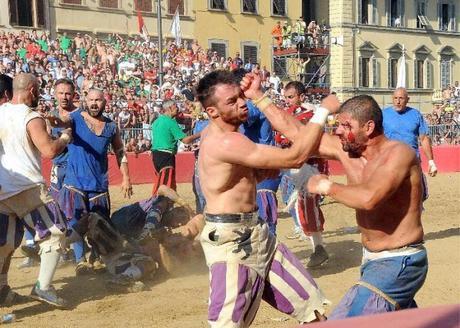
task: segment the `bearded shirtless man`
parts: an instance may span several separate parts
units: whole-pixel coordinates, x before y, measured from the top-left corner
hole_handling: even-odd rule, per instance
[[[407,308],[416,307],[414,297],[425,281],[428,267],[427,254],[423,244],[423,228],[421,223],[422,175],[418,159],[414,150],[404,143],[387,139],[383,133],[382,112],[378,105],[372,97],[363,95],[350,99],[342,105],[338,119],[339,124],[335,136],[325,134],[322,138],[318,152],[320,156],[341,161],[347,174],[348,185],[333,182],[323,175],[312,176],[307,184],[309,192],[326,195],[347,206],[356,209],[356,219],[362,235],[363,255],[360,280],[354,285],[328,319],[335,319],[397,310]]]
[[[300,322],[314,321],[324,311],[323,306],[325,299],[313,279],[291,252],[270,233],[267,224],[258,218],[256,204],[256,184],[265,178],[277,176],[280,168],[300,167],[316,147],[328,114],[340,108],[336,98],[329,98],[322,104],[329,109],[321,108],[307,125],[298,127],[294,118],[275,106],[260,90],[260,77],[254,74],[248,74],[241,83],[242,88],[237,84],[232,74],[224,71],[214,71],[202,78],[197,86],[197,96],[210,118],[209,126],[202,132],[198,165],[202,187],[207,203],[204,214],[206,223],[201,236],[201,241],[210,271],[210,296],[208,312],[208,321],[212,327],[248,327],[254,318],[262,298],[277,309],[292,316]],[[248,117],[246,98],[252,99],[255,105],[264,112],[271,112],[270,121],[274,127],[292,141],[292,147],[285,149],[254,143],[237,130]],[[296,134],[291,133],[295,126],[299,128]]]

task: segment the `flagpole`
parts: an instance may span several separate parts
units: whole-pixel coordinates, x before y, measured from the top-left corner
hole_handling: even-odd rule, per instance
[[[157,13],[158,33],[158,40],[159,60],[159,70],[158,74],[159,80],[159,86],[160,88],[163,84],[163,59],[162,55],[163,49],[162,41],[163,43],[162,32],[162,23],[161,4],[161,0],[157,0],[157,5],[158,3],[157,9]]]

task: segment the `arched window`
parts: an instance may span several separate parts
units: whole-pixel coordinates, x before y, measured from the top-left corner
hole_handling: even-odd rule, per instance
[[[453,59],[455,55],[455,49],[450,46],[446,46],[441,49],[439,53],[440,55],[440,84],[442,89],[446,88],[448,85],[452,83],[453,60]]]
[[[388,87],[391,88],[396,88],[398,80],[398,65],[399,61],[402,57],[403,51],[403,46],[398,43],[389,48],[388,51]]]

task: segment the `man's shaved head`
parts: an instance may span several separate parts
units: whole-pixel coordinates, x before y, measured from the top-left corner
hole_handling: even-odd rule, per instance
[[[34,86],[38,85],[38,81],[36,77],[32,74],[28,73],[21,73],[16,76],[13,81],[13,91],[14,93],[18,92],[22,92],[27,90]]]
[[[39,84],[37,78],[33,74],[27,73],[21,73],[16,76],[13,80],[13,101],[16,103],[22,103],[28,106],[33,108],[37,107],[40,95],[39,90]]]

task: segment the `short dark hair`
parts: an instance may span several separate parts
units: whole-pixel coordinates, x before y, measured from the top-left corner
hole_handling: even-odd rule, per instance
[[[359,95],[345,101],[341,106],[340,113],[350,113],[353,119],[356,119],[361,126],[370,120],[375,123],[375,132],[379,134],[383,133],[383,115],[381,109],[373,97],[366,95]]]
[[[293,88],[297,91],[298,95],[300,95],[305,94],[306,90],[304,85],[302,82],[298,81],[291,81],[285,86],[284,90],[288,90],[292,88]]]
[[[9,76],[5,74],[0,74],[0,98],[2,97],[7,93],[11,95],[13,94],[13,79]]]
[[[207,108],[215,103],[213,98],[216,86],[220,84],[234,85],[238,84],[233,73],[225,70],[218,70],[210,72],[201,78],[196,89],[196,96],[200,103],[202,104],[203,108]]]
[[[62,78],[55,81],[54,88],[57,88],[57,86],[62,84],[71,86],[72,92],[76,91],[75,90],[75,86],[73,82],[70,79],[66,78]]]

